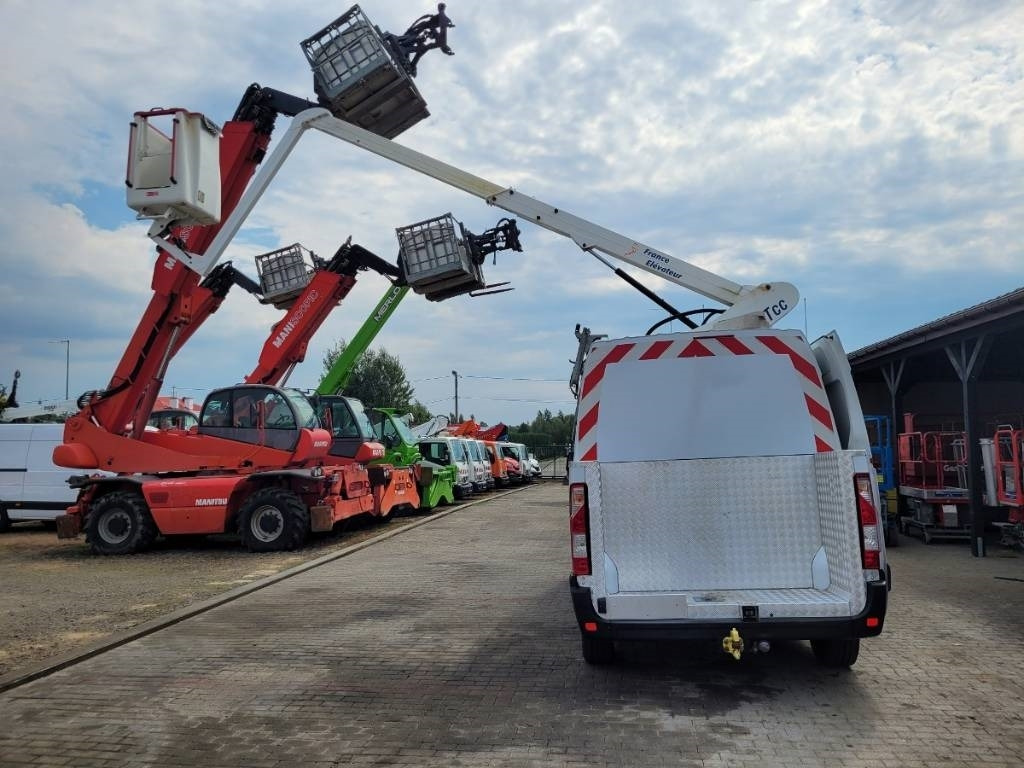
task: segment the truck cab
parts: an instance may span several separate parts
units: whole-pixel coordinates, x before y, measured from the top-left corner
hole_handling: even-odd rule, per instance
[[[239,385],[213,391],[206,398],[199,418],[198,433],[234,441],[264,445],[282,450],[293,451],[298,443],[301,429],[320,429],[320,423],[312,406],[304,394],[297,390],[258,385]]]
[[[491,474],[490,467],[481,448],[481,443],[475,439],[467,438],[455,438],[462,442],[469,458],[472,475],[472,481],[475,492],[484,492],[493,488],[493,478]]]
[[[529,454],[529,450],[523,442],[511,442],[510,445],[515,453],[516,459],[519,463],[519,474],[522,482],[529,482],[534,477],[534,473],[532,473]]]
[[[454,467],[457,479],[454,486],[455,497],[460,500],[472,496],[474,489],[472,479],[472,465],[462,441],[451,437],[437,436],[418,440],[419,450],[425,460],[444,467]]]
[[[499,442],[498,446],[502,456],[505,461],[510,484],[518,485],[525,482],[524,469],[522,465],[518,449],[514,444],[507,442]]]
[[[457,468],[450,464],[426,460],[420,451],[417,440],[404,420],[398,417],[391,408],[374,408],[369,414],[375,438],[384,446],[385,454],[378,462],[404,468],[415,467],[419,487],[420,509],[430,509],[443,504],[455,502],[454,490],[457,480]]]
[[[640,639],[718,639],[736,657],[752,647],[767,649],[775,639],[808,639],[820,663],[841,668],[855,663],[861,638],[880,634],[886,609],[889,574],[880,526],[880,503],[864,423],[844,351],[835,333],[809,345],[800,332],[759,329],[683,333],[596,341],[586,355],[577,409],[574,460],[570,465],[571,590],[586,662],[599,665],[614,660],[615,644]]]
[[[509,485],[509,477],[506,463],[500,452],[497,442],[493,440],[484,440],[483,443],[487,458],[489,462],[495,487],[505,487]]]
[[[330,455],[362,463],[369,463],[382,460],[385,455],[384,447],[379,443],[371,421],[362,402],[355,398],[332,395],[316,396],[316,409],[322,422],[330,424],[331,440]]]

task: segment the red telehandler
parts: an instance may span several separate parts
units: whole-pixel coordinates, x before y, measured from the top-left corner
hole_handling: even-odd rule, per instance
[[[257,366],[245,379],[246,384],[283,385],[296,365],[304,360],[309,341],[326,320],[330,313],[348,294],[355,284],[358,271],[371,269],[387,277],[400,278],[399,269],[362,247],[345,242],[329,261],[312,256],[309,263],[304,259],[302,247],[297,244],[255,257],[264,302],[289,310],[272,328],[261,352]],[[351,398],[332,396],[323,410],[319,402],[314,403],[318,410],[329,414],[327,427],[333,440],[326,461],[342,466],[342,473],[357,472],[368,476],[373,500],[372,514],[384,518],[397,508],[418,509],[420,500],[415,472],[412,467],[397,467],[379,462],[386,450],[377,440],[362,404]]]
[[[65,467],[118,473],[112,477],[81,475],[71,480],[80,490],[76,504],[57,520],[60,537],[75,537],[84,529],[93,552],[106,555],[134,553],[148,547],[158,535],[223,533],[237,530],[250,550],[277,550],[298,547],[310,531],[330,530],[337,520],[374,509],[374,502],[366,470],[328,460],[332,434],[321,427],[310,401],[299,391],[264,385],[243,385],[217,390],[207,398],[197,429],[145,430],[170,361],[207,318],[217,310],[232,284],[255,285],[229,263],[216,264],[247,213],[239,204],[256,169],[264,159],[277,115],[293,116],[318,105],[379,135],[393,137],[428,114],[413,84],[404,48],[392,37],[372,26],[356,7],[302,44],[314,70],[319,104],[254,84],[244,94],[233,119],[220,129],[200,114],[174,108],[136,113],[130,141],[127,182],[129,204],[154,223],[149,235],[160,245],[152,279],[153,295],[106,389],[82,395],[79,412],[65,423],[64,442],[54,450],[54,463]],[[376,48],[378,55],[362,60],[376,67],[373,78],[332,69],[327,79],[324,56],[333,56],[341,45],[357,44]],[[160,119],[172,123],[167,134],[156,126]]]

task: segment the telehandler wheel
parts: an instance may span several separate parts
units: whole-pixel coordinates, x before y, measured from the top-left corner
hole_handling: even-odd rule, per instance
[[[811,639],[812,649],[816,658],[821,665],[832,668],[845,668],[852,667],[858,658],[860,642],[859,638],[844,638]]]
[[[144,499],[139,493],[130,491],[114,491],[102,497],[91,506],[86,527],[86,540],[94,554],[106,556],[132,554],[149,548],[158,535],[158,531]]]
[[[254,492],[241,507],[239,513],[239,532],[247,549],[253,552],[292,550],[302,545],[310,532],[309,510],[295,493],[285,488],[267,487]]]
[[[615,657],[614,644],[610,639],[595,637],[588,634],[581,634],[582,650],[582,654],[586,663],[592,665],[606,665],[612,663]]]

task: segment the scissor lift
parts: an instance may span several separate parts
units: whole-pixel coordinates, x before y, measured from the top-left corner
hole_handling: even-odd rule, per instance
[[[995,502],[998,506],[1009,508],[1007,521],[991,523],[1001,531],[1000,543],[1005,546],[1019,549],[1024,548],[1024,492],[1022,492],[1022,482],[1024,475],[1024,430],[1006,424],[997,427],[992,444],[992,472],[994,476]]]
[[[970,540],[969,495],[967,479],[966,440],[964,432],[951,430],[919,431],[914,428],[914,414],[904,415],[904,432],[898,436],[899,478],[899,494],[905,498],[911,515],[899,517],[899,530],[907,535],[920,534],[926,544],[937,538]]]

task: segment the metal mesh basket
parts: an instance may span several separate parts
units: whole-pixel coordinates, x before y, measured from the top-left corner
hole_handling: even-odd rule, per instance
[[[313,71],[315,90],[336,117],[361,126],[377,134],[392,138],[430,114],[401,58],[394,55],[381,31],[368,20],[356,4],[339,18],[300,44]]]
[[[318,91],[330,101],[339,100],[344,104],[344,95],[352,84],[369,75],[381,66],[396,66],[380,36],[357,4],[340,17],[300,44],[313,70]]]
[[[404,278],[414,291],[430,300],[440,300],[485,287],[481,266],[474,263],[460,235],[462,231],[461,225],[449,213],[444,215],[404,227],[396,230],[400,248],[400,260]]]
[[[283,248],[256,256],[255,261],[264,300],[276,305],[295,297],[308,285],[314,273],[314,266],[305,258],[305,250],[300,244],[296,243]]]

